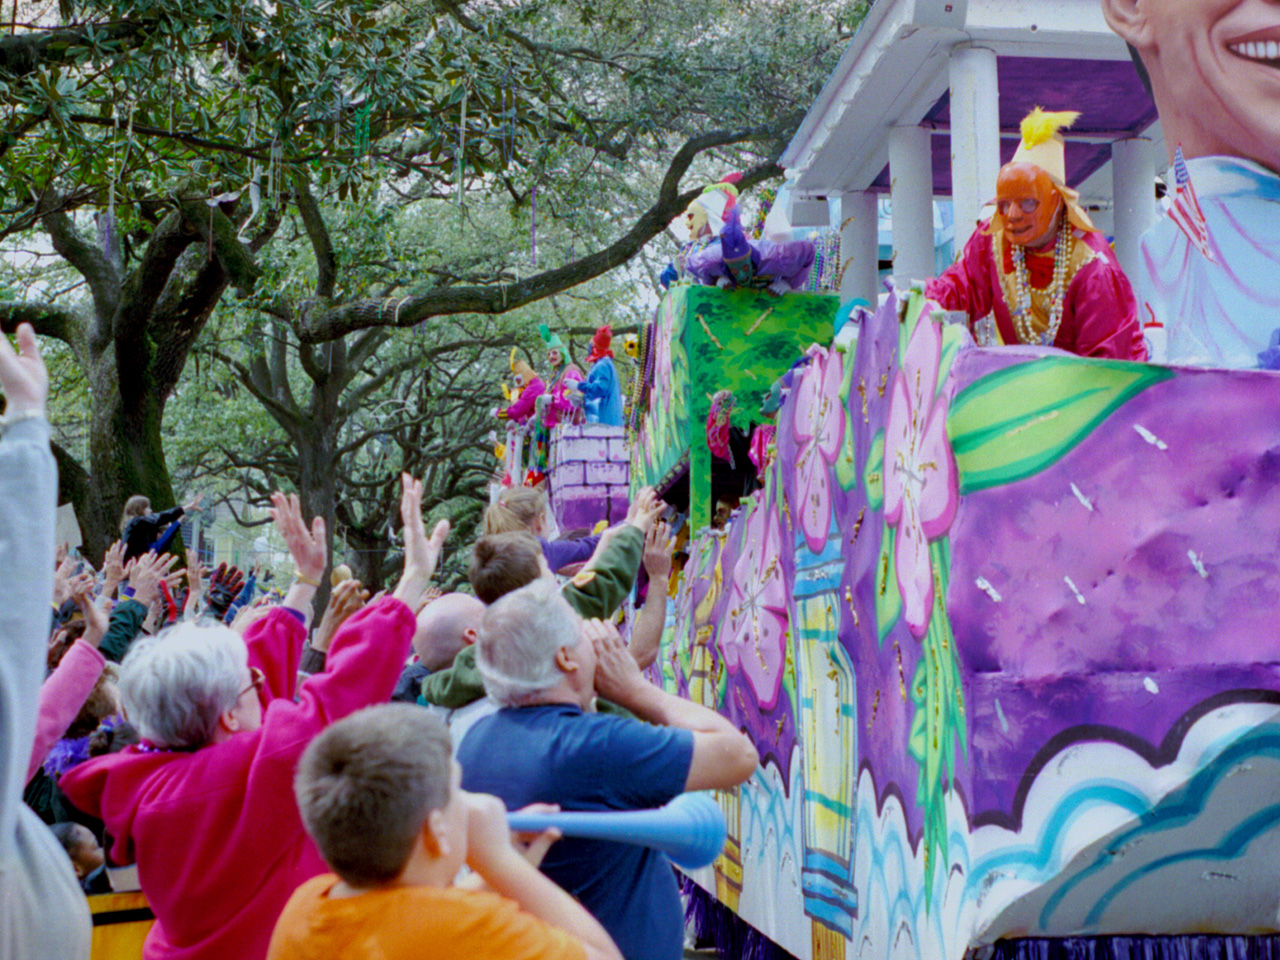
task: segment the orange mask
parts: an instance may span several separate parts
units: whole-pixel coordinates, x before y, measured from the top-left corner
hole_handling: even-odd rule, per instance
[[[1039,167],[1028,162],[1009,163],[1001,169],[997,182],[997,213],[1003,222],[1005,235],[1013,244],[1038,248],[1054,241],[1063,201],[1049,174]]]

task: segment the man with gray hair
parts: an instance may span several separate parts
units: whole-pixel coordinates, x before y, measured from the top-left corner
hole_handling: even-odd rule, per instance
[[[496,794],[513,810],[535,802],[558,803],[563,809],[595,811],[644,809],[661,806],[685,790],[728,789],[750,778],[759,760],[752,742],[725,718],[703,706],[669,695],[646,681],[612,624],[581,620],[551,583],[542,579],[500,598],[486,610],[478,641],[476,661],[488,693],[502,708],[474,724],[457,751],[466,790]],[[581,901],[605,927],[629,960],[676,960],[682,953],[683,917],[672,865],[662,853],[636,845],[567,838],[554,846],[542,863],[544,873]],[[590,712],[597,693],[647,722]]]

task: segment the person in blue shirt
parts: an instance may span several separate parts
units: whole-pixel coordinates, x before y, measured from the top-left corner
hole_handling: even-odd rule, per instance
[[[661,806],[686,790],[729,789],[751,777],[759,758],[751,741],[722,716],[701,705],[670,695],[646,681],[612,624],[581,620],[550,581],[540,580],[500,598],[486,610],[477,642],[477,664],[488,694],[502,708],[472,725],[458,748],[464,789],[497,794],[513,810],[534,802],[556,803],[564,810],[595,811],[645,809]],[[627,960],[679,960],[683,946],[683,916],[675,876],[666,855],[640,845],[567,837],[553,845],[541,866],[545,874],[581,901],[613,937]],[[597,694],[630,711],[637,719],[591,712]]]
[[[576,383],[576,390],[582,394],[587,422],[618,426],[623,426],[623,404],[620,384],[611,348],[612,332],[608,324],[599,328],[594,336],[587,360],[592,364],[587,380]]]

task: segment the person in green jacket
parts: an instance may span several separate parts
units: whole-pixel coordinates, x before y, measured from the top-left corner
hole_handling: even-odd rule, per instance
[[[650,488],[644,488],[634,498],[625,522],[605,532],[594,556],[563,588],[563,597],[583,619],[608,619],[618,610],[634,584],[645,547],[646,534],[666,506]],[[504,595],[542,577],[555,581],[554,573],[548,567],[537,539],[526,533],[508,533],[483,536],[474,545],[469,577],[477,597],[487,605]],[[475,662],[476,648],[471,644],[459,652],[450,668],[435,672],[423,680],[422,695],[427,703],[455,711],[485,697],[485,690]],[[618,709],[606,703],[597,704],[603,713]]]

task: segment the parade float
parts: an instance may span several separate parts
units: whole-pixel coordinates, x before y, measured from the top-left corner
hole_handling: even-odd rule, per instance
[[[747,785],[718,797],[730,827],[727,848],[711,868],[690,873],[691,909],[700,926],[743,955],[812,958],[1106,957],[1110,958],[1280,957],[1280,692],[1275,621],[1280,608],[1280,381],[1273,372],[1082,358],[1045,346],[977,346],[966,322],[932,304],[913,280],[931,277],[933,250],[912,245],[919,193],[931,200],[941,170],[957,191],[1014,152],[1000,141],[1044,90],[1025,89],[1031,57],[1051,67],[1068,105],[1083,84],[1112,99],[1105,130],[1087,119],[1067,142],[1067,176],[1108,229],[1122,263],[1143,266],[1138,239],[1157,213],[1130,181],[1154,183],[1156,161],[1132,142],[1156,117],[1123,47],[1107,30],[1096,4],[1021,3],[1015,24],[1005,3],[879,2],[789,151],[796,189],[840,201],[844,281],[839,298],[674,284],[647,336],[651,359],[631,431],[631,485],[655,484],[689,516],[687,555],[653,681],[722,712],[754,738],[762,763]],[[757,489],[744,495],[722,529],[710,525],[718,426],[773,433]],[[1177,168],[1169,176],[1174,223],[1195,256],[1219,263],[1241,240],[1206,228]],[[894,193],[895,283],[880,297],[864,216],[877,180]],[[1000,62],[992,145],[974,147],[975,96]],[[891,167],[866,139],[840,155],[841,117],[884,125]],[[908,73],[902,96],[892,97],[868,57]],[[795,342],[762,348],[756,338],[773,322]],[[1116,188],[1104,210],[1089,199],[1108,171]],[[973,47],[983,28],[1012,55]],[[1161,278],[1135,277],[1144,308]],[[861,89],[882,112],[871,122],[858,109]],[[1088,31],[1107,36],[1090,68]],[[719,417],[715,398],[727,389],[738,401]],[[777,412],[763,414],[759,399],[771,384]],[[1265,342],[1246,365],[1269,367]],[[941,132],[952,151],[929,150]],[[1273,280],[1253,300],[1274,298]]]

